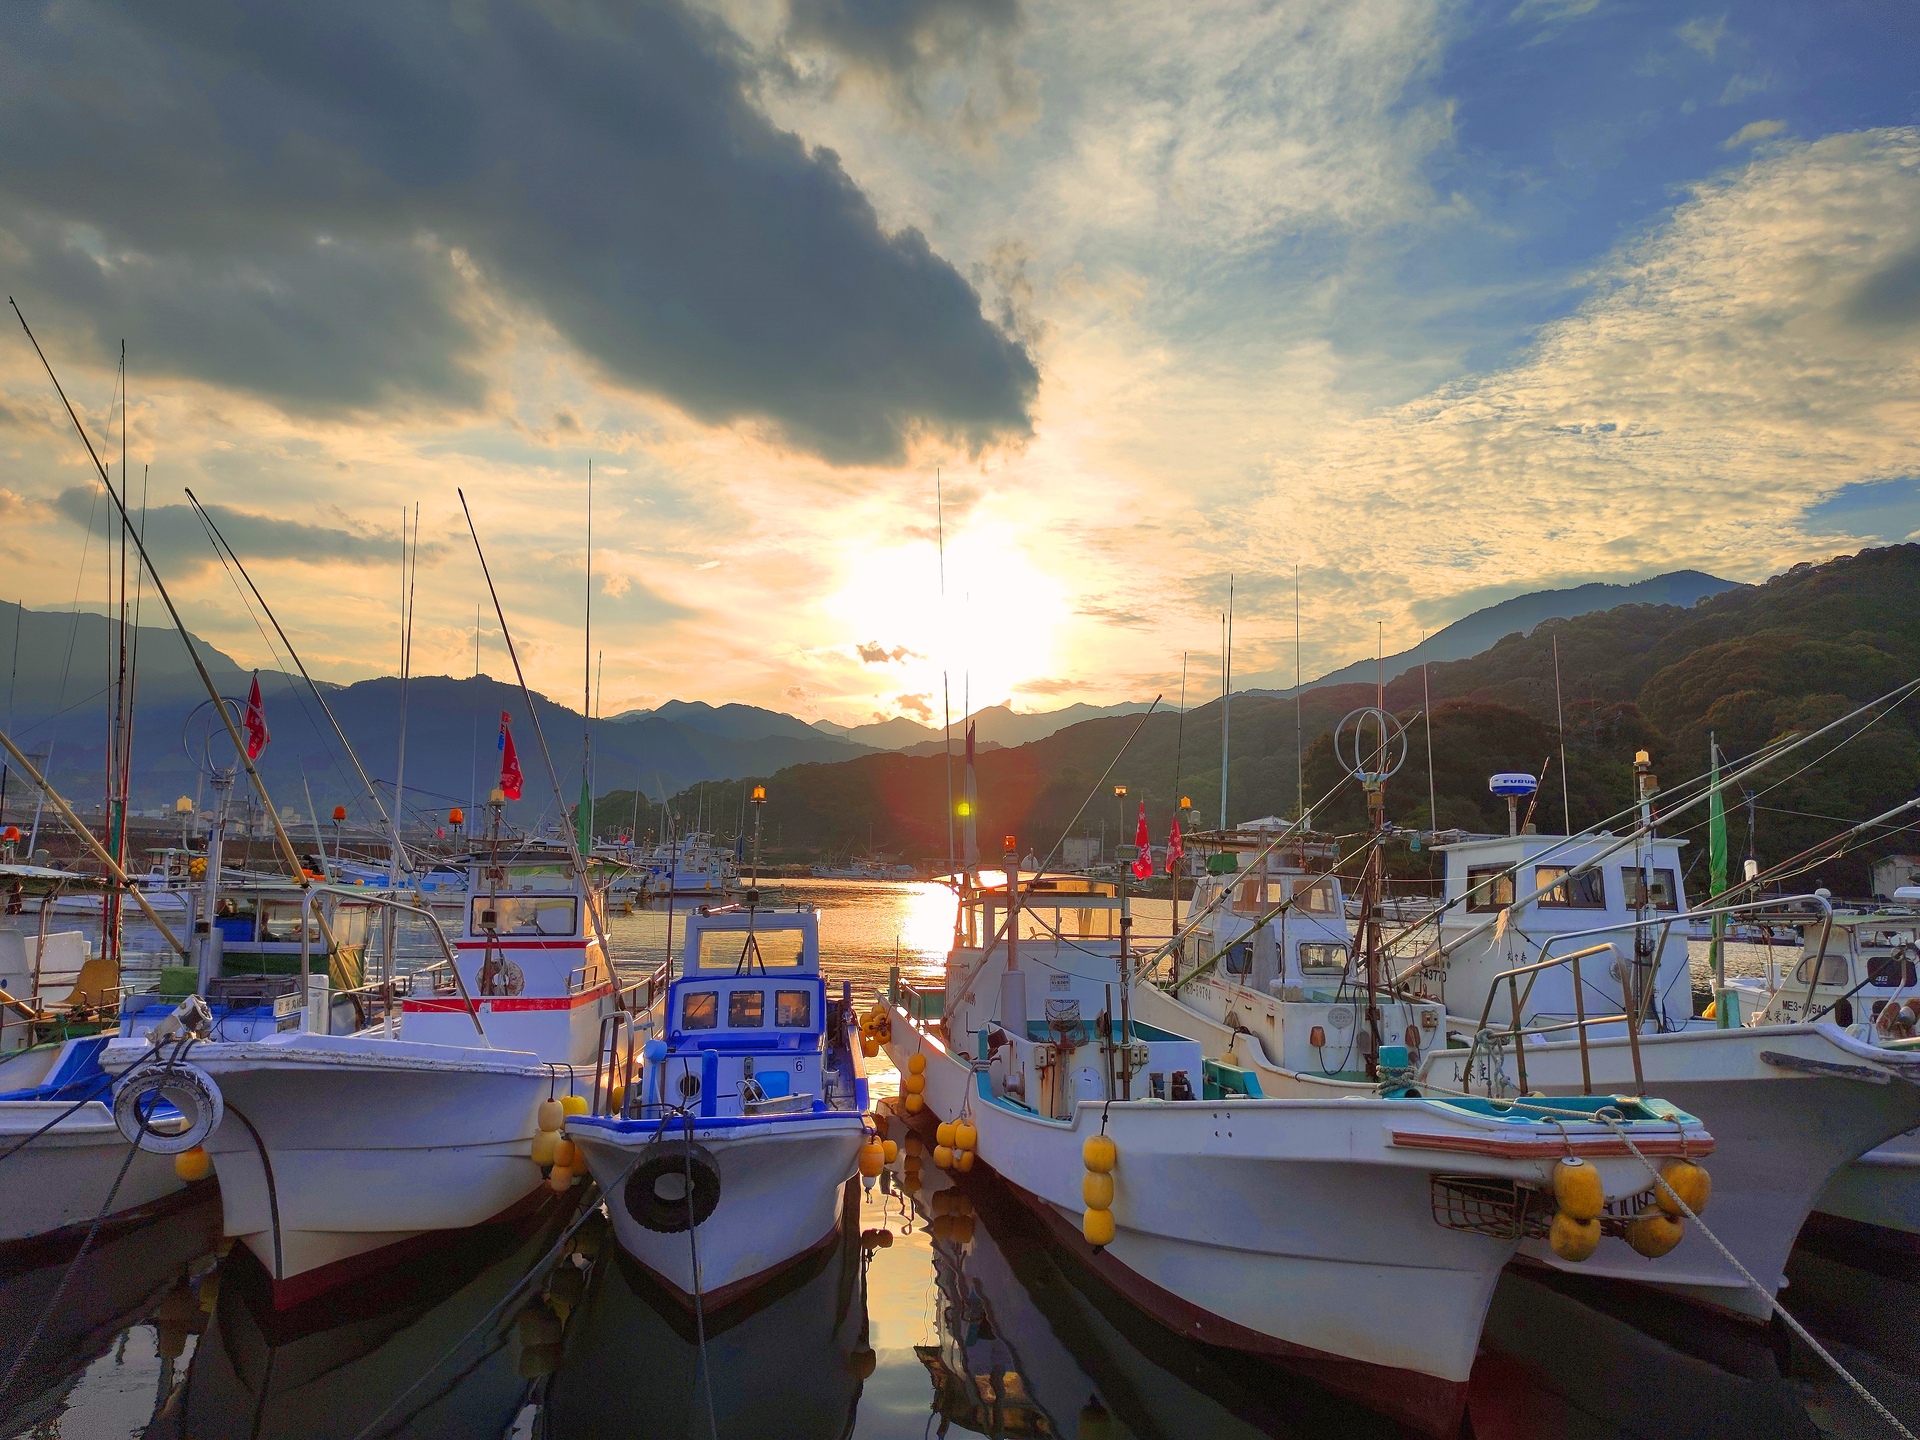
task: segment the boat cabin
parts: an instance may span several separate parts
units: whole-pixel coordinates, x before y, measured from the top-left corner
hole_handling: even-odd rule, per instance
[[[1871,1023],[1878,1040],[1912,1038],[1920,1028],[1920,909],[1889,905],[1866,911],[1835,909],[1829,934],[1824,916],[1810,913],[1789,917],[1800,938],[1799,952],[1769,945],[1765,976],[1730,978],[1729,985],[1741,1003],[1741,1012],[1732,1023],[1768,1024],[1823,1020],[1846,1027]]]
[[[1023,883],[1011,950],[1002,932],[1009,901],[1005,881],[963,892],[959,922],[961,942],[949,955],[945,996],[922,996],[897,983],[894,992],[918,1019],[942,1015],[948,1046],[986,1062],[988,1098],[1046,1118],[1070,1120],[1077,1105],[1115,1098],[1183,1100],[1203,1099],[1206,1078],[1198,1042],[1135,1020],[1124,1031],[1120,1004],[1122,899],[1111,884],[1079,877],[1047,877]],[[1147,937],[1134,935],[1136,954]]]
[[[601,894],[592,874],[581,876],[565,850],[530,840],[517,848],[467,857],[467,901],[454,947],[459,981],[441,964],[426,968],[403,1005],[403,1036],[409,1040],[464,1046],[480,1043],[467,1005],[476,1007],[489,1047],[528,1052],[555,1062],[591,1063],[597,1048],[601,1018],[615,1009],[613,974],[600,943],[606,925]]]
[[[1445,855],[1445,900],[1433,921],[1446,954],[1420,972],[1414,984],[1427,997],[1442,1000],[1453,1019],[1477,1024],[1492,993],[1491,1021],[1511,1024],[1509,994],[1500,972],[1607,944],[1611,950],[1581,957],[1579,973],[1586,1016],[1625,1014],[1625,981],[1631,981],[1646,1027],[1662,1030],[1685,1028],[1693,1016],[1682,840],[1659,837],[1626,846],[1603,832],[1574,838],[1535,834],[1471,839],[1434,847]],[[1523,1023],[1572,1021],[1576,1013],[1572,968],[1563,964],[1523,978]]]
[[[644,1118],[654,1118],[676,1107],[690,1107],[700,1118],[756,1116],[865,1108],[867,1101],[864,1071],[847,1038],[846,1005],[830,999],[820,969],[817,912],[810,907],[774,908],[733,905],[701,908],[688,918],[680,975],[668,987],[663,1025],[666,1055],[647,1067]]]

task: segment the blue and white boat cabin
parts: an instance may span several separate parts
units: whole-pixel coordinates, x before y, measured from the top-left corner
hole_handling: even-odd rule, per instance
[[[1613,949],[1582,957],[1579,971],[1585,1015],[1624,1014],[1628,984],[1640,1003],[1643,1028],[1662,1031],[1686,1028],[1693,1017],[1682,840],[1662,837],[1622,845],[1616,836],[1602,832],[1574,837],[1534,834],[1472,839],[1436,846],[1446,857],[1444,904],[1434,918],[1442,951],[1413,980],[1419,993],[1444,1002],[1451,1020],[1476,1026],[1492,993],[1491,1023],[1511,1024],[1511,1003],[1501,972],[1608,943]],[[1564,964],[1521,979],[1523,1024],[1571,1022],[1576,1014],[1572,968]]]
[[[648,1117],[688,1107],[699,1117],[785,1115],[821,1110],[865,1110],[868,1087],[856,1044],[848,1044],[848,998],[831,999],[820,971],[817,913],[809,906],[781,909],[731,905],[701,908],[688,918],[680,976],[670,983],[658,1027],[666,1052],[646,1067],[644,1098],[635,1113]]]

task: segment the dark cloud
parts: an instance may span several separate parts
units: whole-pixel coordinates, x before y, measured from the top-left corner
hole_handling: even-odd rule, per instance
[[[1031,119],[1037,112],[1037,81],[1014,65],[1014,42],[1025,24],[1019,0],[790,0],[784,41],[791,51],[825,50],[840,63],[840,77],[855,76],[875,83],[901,113],[927,120],[934,108],[928,95],[935,77],[948,70],[972,69],[980,81],[966,86],[951,117],[968,138],[977,140],[1006,123]]]
[[[288,559],[314,563],[382,564],[398,567],[398,537],[276,519],[220,505],[208,505],[207,510],[243,562]],[[188,505],[167,505],[147,509],[143,537],[146,549],[165,578],[214,565],[218,560],[205,528]],[[97,485],[81,485],[64,490],[53,503],[58,512],[81,528],[100,527],[111,512]],[[430,543],[421,545],[422,556],[429,564],[437,560],[445,548]]]
[[[876,665],[899,662],[915,654],[903,646],[895,646],[890,650],[877,642],[857,644],[856,650],[863,663],[870,665]]]
[[[1849,298],[1844,307],[1845,317],[1857,325],[1868,328],[1903,328],[1920,320],[1920,247],[1907,252],[1867,278]]]
[[[281,0],[182,0],[160,7],[66,0],[0,11],[0,228],[26,258],[13,284],[165,366],[303,408],[355,408],[409,401],[468,406],[481,398],[493,295],[514,299],[550,321],[614,382],[663,395],[706,422],[756,421],[837,462],[892,461],[921,429],[974,446],[1025,434],[1038,376],[1023,346],[985,320],[976,291],[913,230],[890,236],[834,156],[773,127],[746,99],[747,61],[729,32],[671,0],[537,5],[506,0],[397,6],[354,0],[314,7]]]

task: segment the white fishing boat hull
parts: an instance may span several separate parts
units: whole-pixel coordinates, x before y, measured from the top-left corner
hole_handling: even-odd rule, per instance
[[[833,1236],[840,1222],[844,1184],[854,1175],[865,1128],[864,1115],[852,1111],[795,1116],[789,1120],[759,1118],[695,1121],[692,1143],[712,1156],[720,1174],[719,1200],[712,1213],[692,1230],[656,1231],[639,1222],[626,1202],[626,1182],[657,1133],[653,1127],[627,1130],[570,1122],[566,1134],[583,1150],[594,1178],[606,1192],[616,1236],[623,1249],[689,1303],[697,1288],[705,1305],[720,1306],[756,1287]],[[685,1126],[669,1120],[668,1140],[685,1139]],[[693,1261],[697,1243],[699,1272],[696,1280]]]
[[[1520,1253],[1529,1261],[1579,1273],[1654,1285],[1754,1321],[1768,1320],[1796,1237],[1828,1183],[1857,1157],[1920,1123],[1920,1085],[1898,1076],[1919,1073],[1917,1062],[1856,1040],[1830,1024],[1643,1034],[1638,1042],[1645,1090],[1706,1121],[1716,1139],[1711,1200],[1705,1221],[1768,1293],[1761,1295],[1709,1244],[1689,1241],[1661,1259],[1647,1260],[1617,1238],[1604,1239],[1597,1254],[1576,1268],[1559,1260],[1539,1241],[1526,1241]],[[1577,1043],[1527,1045],[1525,1088],[1553,1095],[1580,1094],[1584,1086]],[[1633,1094],[1637,1090],[1630,1044],[1623,1036],[1588,1042],[1593,1093]],[[1422,1078],[1440,1090],[1467,1088],[1464,1051],[1442,1051],[1430,1057]],[[1483,1050],[1470,1089],[1487,1094]],[[1518,1072],[1510,1048],[1504,1058],[1505,1073],[1518,1093]]]
[[[274,1303],[284,1309],[380,1264],[374,1254],[429,1232],[463,1229],[495,1219],[527,1199],[543,1181],[530,1153],[539,1104],[555,1091],[566,1094],[570,1066],[539,1064],[531,1054],[356,1036],[322,1036],[295,1032],[258,1042],[196,1045],[189,1058],[222,1090],[226,1117],[206,1143],[221,1187],[225,1235],[246,1242],[274,1282]],[[593,1072],[588,1067],[577,1083],[590,1088]]]
[[[1832,1177],[1815,1202],[1816,1213],[1907,1235],[1920,1235],[1920,1130],[1905,1133],[1873,1149],[1844,1166]]]
[[[1522,1162],[1475,1152],[1475,1127],[1440,1119],[1424,1101],[1270,1100],[1080,1103],[1070,1121],[1022,1114],[976,1095],[970,1105],[980,1156],[1108,1280],[1163,1323],[1191,1338],[1305,1363],[1328,1386],[1365,1397],[1431,1434],[1454,1434],[1492,1290],[1518,1242],[1436,1224],[1434,1174],[1528,1179],[1546,1186],[1562,1148]],[[975,1073],[893,1005],[887,1052],[904,1075],[915,1053],[925,1055],[925,1115],[946,1120],[959,1114]],[[1118,1146],[1113,1242],[1096,1253],[1081,1238],[1084,1141],[1103,1130]],[[1633,1194],[1650,1182],[1625,1152],[1608,1157],[1603,1147],[1593,1155],[1609,1197]]]
[[[0,1163],[0,1244],[53,1236],[65,1231],[82,1236],[113,1197],[107,1221],[125,1220],[133,1212],[145,1213],[188,1188],[176,1175],[172,1157],[140,1151],[127,1163],[130,1146],[120,1133],[106,1104],[95,1101],[87,1103]],[[0,1101],[0,1151],[9,1150],[73,1107],[70,1101]],[[116,1193],[113,1187],[124,1164],[128,1167]]]

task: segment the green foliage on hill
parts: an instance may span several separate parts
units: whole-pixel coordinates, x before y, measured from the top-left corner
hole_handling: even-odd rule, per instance
[[[1734,762],[1785,733],[1810,730],[1920,673],[1920,546],[1904,545],[1794,568],[1762,585],[1715,595],[1691,607],[1636,605],[1541,624],[1530,635],[1510,635],[1477,656],[1399,675],[1386,686],[1386,704],[1409,725],[1410,757],[1388,788],[1388,817],[1404,827],[1505,830],[1506,808],[1485,786],[1495,770],[1545,772],[1535,821],[1543,831],[1596,824],[1631,802],[1633,752],[1645,748],[1670,784],[1706,769],[1710,734]],[[1036,742],[979,756],[980,852],[997,856],[1003,834],[1015,833],[1023,850],[1046,853],[1137,726],[1141,729],[1072,831],[1130,840],[1137,801],[1146,799],[1154,840],[1163,841],[1178,796],[1187,795],[1202,826],[1219,821],[1222,701],[1187,712],[1095,719]],[[767,778],[766,854],[788,859],[880,851],[929,861],[947,855],[947,767],[943,758],[879,754],[835,764],[796,765]],[[1755,782],[1751,808],[1729,796],[1733,848],[1769,863],[1913,795],[1920,784],[1920,702],[1909,702],[1839,749],[1823,741]],[[1301,701],[1239,696],[1232,701],[1229,821],[1296,812],[1296,726],[1304,741],[1305,795],[1320,829],[1359,831],[1365,818],[1357,787],[1341,783],[1330,732],[1346,712],[1375,701],[1374,686],[1344,685],[1309,691]],[[1898,831],[1817,872],[1836,891],[1863,893],[1870,858],[1920,844]],[[734,816],[746,781],[706,787],[709,814]],[[1399,852],[1395,869],[1423,874],[1429,857]],[[632,800],[609,796],[601,813],[627,814]],[[690,791],[672,802],[683,816],[694,813]],[[1563,793],[1558,715],[1563,715],[1566,761]],[[1424,711],[1423,677],[1432,697],[1431,736]],[[952,793],[962,793],[957,743]],[[1110,793],[1113,783],[1128,785],[1124,803]],[[1555,645],[1562,684],[1556,710]]]

